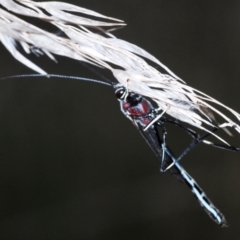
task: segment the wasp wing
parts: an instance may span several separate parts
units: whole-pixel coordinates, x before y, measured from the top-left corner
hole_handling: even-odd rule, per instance
[[[154,125],[150,126],[145,132],[143,126],[140,125],[142,124],[137,123],[137,127],[140,133],[150,147],[153,151],[161,163],[162,163],[163,153],[165,156],[165,158],[164,163],[166,167],[170,165],[175,159],[174,155],[170,149],[166,146],[163,150],[162,147],[162,141],[159,134],[157,127]],[[178,168],[174,165],[169,169],[169,172],[180,181],[183,182],[185,182],[184,178],[182,177],[181,173]]]

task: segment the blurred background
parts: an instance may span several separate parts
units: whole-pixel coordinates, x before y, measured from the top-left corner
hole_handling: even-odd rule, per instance
[[[177,181],[168,173],[159,174],[159,162],[133,125],[122,114],[112,89],[98,84],[69,80],[34,78],[4,80],[0,84],[0,239],[16,240],[69,239],[139,239],[240,239],[240,153],[234,153],[217,149],[201,144],[182,159],[181,163],[200,185],[209,197],[224,214],[231,227],[222,229],[208,217],[187,187]],[[240,112],[239,78],[240,74],[240,2],[236,0],[223,1],[157,0],[148,1],[86,0],[77,1],[71,0],[70,2],[106,15],[125,20],[128,25],[114,34],[118,37],[138,45],[154,55],[191,86],[203,91],[239,112]],[[47,72],[86,77],[100,78],[76,61],[59,57],[57,65],[46,57],[32,59]],[[1,77],[32,72],[12,57],[1,44],[0,49]],[[185,132],[169,125],[167,138],[169,144],[176,154],[180,153],[191,140]],[[240,145],[240,137],[237,133],[233,139],[222,134],[231,144]],[[113,80],[107,71],[105,76]]]

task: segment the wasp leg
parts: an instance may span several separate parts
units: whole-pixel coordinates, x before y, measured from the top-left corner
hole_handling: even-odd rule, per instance
[[[189,128],[184,126],[177,122],[166,118],[161,118],[161,122],[165,122],[173,124],[183,129],[194,138],[198,142],[195,145],[201,142],[205,144],[210,145],[214,147],[222,149],[232,151],[236,151],[234,152],[240,151],[240,147],[236,146],[230,146],[222,144],[214,143],[210,141],[204,140],[204,138],[208,137],[210,134],[209,133],[200,138],[200,135],[198,134],[193,130]],[[216,127],[212,132],[214,132],[218,130],[219,128]],[[197,139],[201,139],[201,141],[198,141]]]
[[[177,160],[171,150],[170,150],[167,145],[165,148],[165,152],[167,156],[166,161],[167,165],[171,165],[171,162],[174,163],[172,167],[169,171],[171,173],[179,180],[186,183],[186,184],[190,189],[193,194],[197,199],[200,204],[204,209],[213,221],[214,221],[222,227],[226,227],[229,225],[228,224],[224,216],[214,205],[206,195],[197,183],[184,169]]]
[[[180,155],[177,159],[176,161],[178,162],[190,151],[198,144],[201,142],[212,133],[218,130],[218,128],[214,128],[210,133],[208,133],[201,137],[195,138],[189,145]],[[164,172],[170,169],[175,163],[176,162],[172,162],[171,164],[167,166],[164,170]]]
[[[160,170],[161,172],[165,172],[166,158],[165,154],[166,144],[166,138],[167,132],[165,127],[162,123],[161,127],[162,129],[162,141],[161,145],[162,151],[162,158],[160,166]]]
[[[160,125],[164,122],[167,123],[165,122],[173,124],[181,128],[187,132],[187,133],[191,135],[191,137],[195,138],[195,139],[200,137],[200,135],[190,128],[186,127],[183,125],[182,125],[176,121],[171,120],[164,117],[162,117],[158,123],[156,123]],[[160,124],[159,123],[160,121]]]
[[[210,217],[210,218],[222,227],[226,227],[229,225],[228,224],[224,216],[213,204],[203,191],[199,186],[195,180],[184,170],[178,162],[176,162],[174,166],[175,167],[180,171],[183,178],[186,184],[187,184],[191,191],[197,199],[201,205]]]

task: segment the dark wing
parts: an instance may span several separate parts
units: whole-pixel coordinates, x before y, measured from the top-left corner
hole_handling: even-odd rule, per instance
[[[162,145],[162,141],[159,135],[159,133],[156,126],[154,125],[153,125],[145,131],[144,131],[142,126],[139,124],[137,124],[137,127],[140,133],[150,147],[153,151],[159,160],[161,162],[162,162],[163,152],[163,150],[161,146]],[[164,163],[166,166],[167,167],[169,165],[176,159],[170,149],[169,149],[166,145],[164,155],[165,153],[165,159]],[[184,178],[182,177],[181,173],[178,168],[174,165],[168,170],[168,171],[181,182],[185,182]]]

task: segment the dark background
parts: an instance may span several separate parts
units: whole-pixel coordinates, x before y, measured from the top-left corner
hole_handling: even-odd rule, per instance
[[[187,170],[200,184],[213,202],[222,210],[230,224],[229,228],[221,229],[206,215],[187,187],[179,183],[169,174],[160,174],[158,160],[133,126],[122,114],[111,88],[96,84],[69,80],[43,79],[13,79],[0,82],[0,239],[18,240],[67,239],[219,239],[240,239],[240,153],[234,153],[217,149],[201,144],[183,159],[182,163]],[[103,14],[125,20],[128,26],[116,32],[116,36],[143,47],[159,59],[190,85],[210,95],[236,110],[240,111],[239,97],[240,55],[240,2],[236,0],[223,1],[157,0],[148,1],[82,0],[74,3]],[[45,57],[33,60],[49,73],[58,73],[99,78],[75,61],[58,57],[59,64],[55,64]],[[0,56],[1,76],[32,72],[16,60],[0,45]],[[176,153],[180,153],[190,140],[186,133],[170,126],[168,140]],[[240,136],[236,133],[233,140],[224,135],[233,144],[240,145]]]

